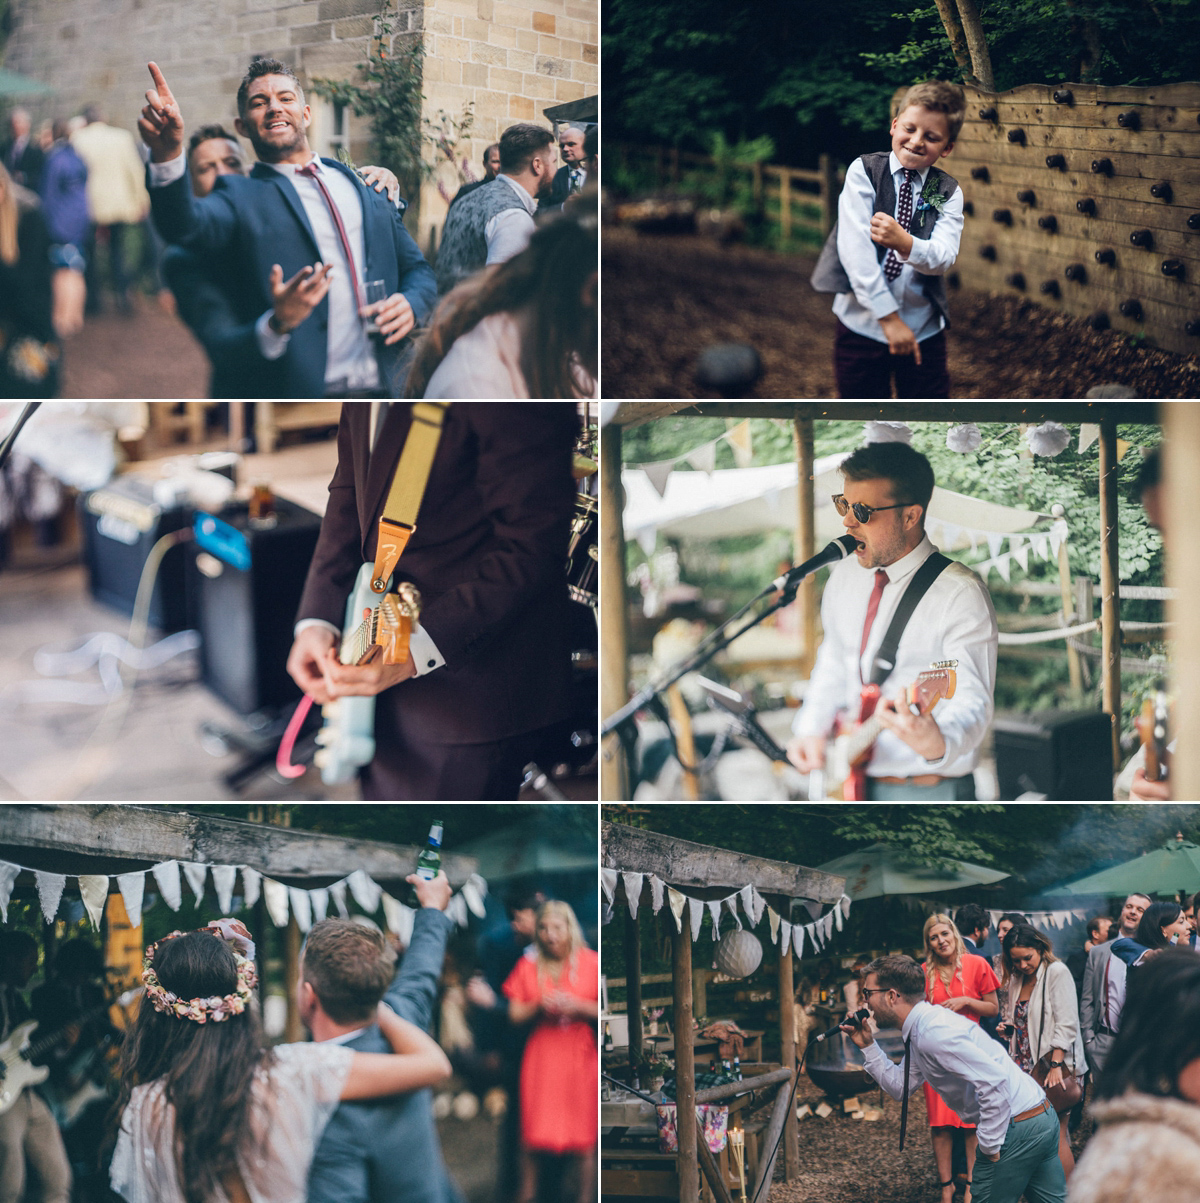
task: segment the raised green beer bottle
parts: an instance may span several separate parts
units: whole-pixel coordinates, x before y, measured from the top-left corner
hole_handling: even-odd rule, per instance
[[[441,819],[435,819],[430,829],[426,845],[418,855],[415,875],[426,881],[432,880],[438,875],[441,865],[441,847],[443,836],[443,824]],[[414,886],[410,891],[409,905],[416,907],[420,907]]]

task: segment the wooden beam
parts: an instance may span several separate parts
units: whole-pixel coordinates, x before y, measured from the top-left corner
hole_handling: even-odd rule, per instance
[[[727,1184],[724,1182],[719,1165],[703,1139],[697,1143],[699,1165],[712,1191],[717,1203],[733,1203]]]
[[[781,952],[778,962],[778,986],[781,1041],[781,1061],[784,1068],[791,1069],[795,1064],[795,1050],[793,960],[790,944],[786,952]],[[787,1107],[783,1132],[784,1166],[785,1181],[794,1181],[799,1175],[798,1125],[794,1107]]]
[[[0,857],[33,868],[74,874],[91,872],[113,874],[147,868],[167,860],[229,865],[248,865],[273,878],[313,886],[340,879],[360,867],[378,882],[400,882],[415,869],[419,849],[376,841],[341,837],[155,806],[0,804]],[[452,884],[459,887],[478,866],[474,858],[445,852],[441,862]]]
[[[1169,542],[1166,559],[1168,583],[1177,590],[1176,597],[1167,604],[1167,617],[1173,622],[1174,664],[1172,687],[1176,700],[1173,716],[1176,753],[1171,762],[1169,782],[1173,799],[1182,800],[1200,797],[1200,674],[1190,669],[1200,663],[1200,626],[1193,620],[1194,600],[1200,593],[1200,551],[1188,536],[1187,516],[1195,502],[1195,467],[1200,449],[1200,407],[1193,402],[1168,405],[1165,413],[1163,486],[1160,491],[1168,528],[1163,537]]]
[[[692,998],[692,946],[690,928],[685,924],[678,930],[672,918],[667,918],[671,928],[674,995],[673,1024],[675,1033],[676,1091],[678,1143],[677,1164],[680,1203],[697,1203],[699,1188],[695,1094],[694,1046],[690,1038],[693,1017]]]
[[[640,929],[638,921],[625,909],[624,949],[625,953],[627,988],[628,1046],[631,1069],[636,1073],[643,1040],[642,1025],[642,988],[640,942]]]
[[[1145,401],[1031,401],[1014,399],[989,402],[971,400],[940,402],[914,401],[862,402],[783,402],[773,401],[623,402],[605,434],[615,425],[632,426],[669,416],[765,417],[793,421],[803,418],[814,420],[889,420],[951,422],[973,421],[1040,422],[1049,419],[1065,422],[1099,422],[1107,414],[1117,423],[1156,423],[1157,403]]]
[[[780,1140],[787,1112],[792,1110],[789,1104],[791,1086],[789,1082],[783,1082],[778,1089],[769,1124],[764,1133],[760,1149],[760,1159],[753,1189],[750,1196],[756,1203],[763,1203],[768,1198]]]
[[[650,872],[677,886],[739,888],[751,882],[762,893],[832,902],[839,901],[844,892],[845,878],[797,865],[703,845],[647,830],[603,822],[601,826],[602,866],[627,871]]]
[[[621,483],[622,441],[620,428],[611,424],[601,433],[600,518],[600,644],[602,650],[600,678],[602,716],[612,714],[628,701],[627,644],[627,619],[625,593],[625,542],[622,518],[623,500]],[[628,798],[626,766],[618,733],[613,732],[603,741],[600,768],[601,797],[609,802]]]
[[[1118,535],[1118,474],[1116,421],[1107,415],[1101,419],[1099,444],[1101,556],[1100,584],[1101,588],[1102,708],[1110,717],[1112,725],[1112,763],[1114,772],[1119,759],[1119,731],[1121,707],[1120,621]]]
[[[768,1073],[744,1078],[739,1082],[726,1083],[697,1092],[695,1096],[696,1105],[717,1102],[762,1089],[785,1081],[790,1083],[792,1079],[792,1070],[786,1067]]]
[[[798,418],[793,423],[794,441],[798,466],[796,543],[794,551],[794,563],[803,563],[815,555],[814,438],[814,421],[810,418]],[[801,675],[807,679],[811,674],[815,660],[817,641],[817,609],[816,574],[812,573],[801,582],[798,594],[800,608],[803,645],[801,656]]]

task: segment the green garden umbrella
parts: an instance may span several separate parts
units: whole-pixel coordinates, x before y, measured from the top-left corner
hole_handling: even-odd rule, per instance
[[[877,843],[818,866],[821,871],[846,877],[845,891],[853,901],[888,895],[919,895],[995,883],[1011,875],[964,861],[952,860],[947,868],[932,867],[907,849]]]
[[[1179,836],[1156,849],[1126,862],[1063,885],[1045,890],[1044,894],[1060,894],[1122,896],[1134,891],[1172,897],[1182,889],[1190,895],[1200,890],[1200,846]]]

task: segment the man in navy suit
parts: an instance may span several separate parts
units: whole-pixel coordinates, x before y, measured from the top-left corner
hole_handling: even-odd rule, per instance
[[[443,913],[452,893],[444,872],[430,882],[411,876],[420,905],[399,973],[393,977],[394,953],[377,930],[346,920],[324,920],[312,926],[302,959],[298,992],[299,1014],[317,1042],[334,1040],[362,1053],[391,1051],[374,1020],[380,999],[400,1016],[428,1031],[452,921]],[[323,1132],[309,1172],[307,1203],[460,1203],[460,1197],[446,1170],[433,1118],[429,1089],[381,1099],[340,1103]]]
[[[237,132],[252,142],[259,160],[248,178],[223,175],[208,198],[192,198],[183,151],[184,126],[179,108],[158,66],[149,63],[154,89],[148,92],[138,127],[150,151],[149,179],[153,219],[162,237],[208,258],[235,280],[239,321],[254,321],[263,362],[246,362],[245,396],[364,397],[397,395],[401,370],[399,344],[430,312],[436,298],[435,277],[392,206],[340,163],[313,155],[306,136],[312,116],[297,79],[286,65],[273,59],[253,62],[238,91]],[[306,312],[295,324],[281,322],[274,310],[274,290],[295,282]],[[386,299],[366,304],[364,281],[383,281]],[[375,346],[364,319],[370,318],[379,330]]]

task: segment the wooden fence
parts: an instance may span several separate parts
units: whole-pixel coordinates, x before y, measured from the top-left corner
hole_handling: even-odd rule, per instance
[[[844,169],[837,167],[829,155],[820,155],[818,169],[810,170],[766,164],[718,160],[714,157],[680,150],[676,147],[648,146],[619,143],[605,150],[610,156],[615,152],[623,169],[639,168],[653,172],[657,187],[678,186],[688,176],[719,177],[722,170],[748,177],[756,210],[779,222],[783,239],[788,240],[796,228],[811,230],[823,239],[828,236],[835,222]],[[815,219],[806,210],[816,205],[820,216]],[[777,216],[772,210],[778,204]]]

